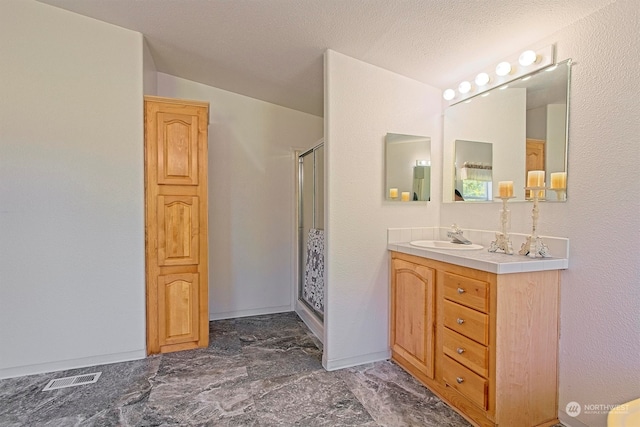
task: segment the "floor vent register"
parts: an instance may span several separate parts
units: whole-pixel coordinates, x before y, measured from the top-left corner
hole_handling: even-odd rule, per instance
[[[42,391],[47,391],[70,387],[96,383],[101,375],[101,371],[96,373],[84,374],[68,377],[51,380],[45,387]]]

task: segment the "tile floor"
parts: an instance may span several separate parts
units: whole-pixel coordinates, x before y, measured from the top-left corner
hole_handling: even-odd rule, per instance
[[[0,426],[61,426],[332,426],[431,426],[466,427],[470,424],[392,362],[381,362],[330,372],[322,368],[319,344],[295,313],[278,314],[211,322],[209,348],[155,356],[143,360],[9,379],[0,381]],[[103,373],[96,384],[41,392],[50,379],[98,371]]]

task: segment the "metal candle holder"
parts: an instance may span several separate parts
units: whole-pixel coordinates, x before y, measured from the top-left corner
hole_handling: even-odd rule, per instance
[[[487,250],[490,252],[499,252],[512,255],[514,253],[511,240],[508,235],[508,227],[510,212],[507,208],[507,201],[516,197],[512,196],[510,197],[498,197],[502,200],[503,206],[501,213],[501,232],[496,232],[496,240],[491,242],[490,248]]]
[[[529,190],[533,200],[532,219],[532,234],[528,236],[526,242],[522,244],[522,246],[519,252],[520,255],[526,255],[531,258],[542,257],[550,257],[551,255],[547,246],[537,234],[537,224],[539,216],[538,200],[540,191],[548,189],[544,187],[525,187],[525,190]]]

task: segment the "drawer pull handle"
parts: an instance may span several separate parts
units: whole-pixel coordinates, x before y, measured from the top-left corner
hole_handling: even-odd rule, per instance
[[[457,317],[457,322],[460,326],[461,325],[466,321],[464,319],[458,318]]]
[[[460,377],[457,377],[456,380],[458,384],[462,384],[464,382],[464,378]]]
[[[458,294],[462,294],[465,293],[465,289],[461,288],[457,288],[457,290]]]
[[[457,350],[456,350],[458,354],[462,354],[466,351],[465,350],[464,348],[457,348]]]

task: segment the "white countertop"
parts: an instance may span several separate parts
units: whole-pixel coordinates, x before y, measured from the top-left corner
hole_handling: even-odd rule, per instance
[[[403,253],[484,271],[497,274],[501,274],[568,269],[568,259],[551,257],[545,258],[532,258],[517,254],[517,248],[515,254],[511,255],[488,252],[487,246],[482,249],[465,251],[440,249],[424,248],[413,246],[408,242],[388,243],[387,248],[389,250]]]

